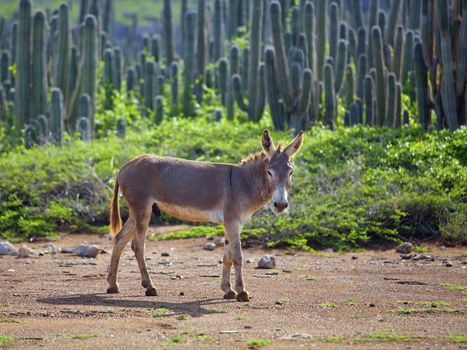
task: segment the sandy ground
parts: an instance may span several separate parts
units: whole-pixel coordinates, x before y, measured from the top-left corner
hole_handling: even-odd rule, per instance
[[[461,290],[449,290],[441,284],[467,285],[467,250],[460,248],[439,249],[431,246],[426,254],[436,257],[435,261],[402,260],[395,251],[354,253],[330,253],[325,256],[318,256],[303,252],[289,254],[284,250],[244,249],[245,259],[254,261],[246,264],[244,271],[246,284],[251,296],[250,303],[223,300],[220,282],[222,247],[212,251],[203,251],[204,238],[147,243],[147,263],[159,294],[155,297],[146,297],[140,283],[140,275],[132,252],[128,246],[121,260],[119,280],[121,294],[107,295],[105,277],[111,254],[100,254],[97,259],[86,259],[66,254],[35,256],[30,258],[0,257],[0,347],[18,348],[89,349],[139,349],[178,348],[201,349],[240,349],[257,348],[266,343],[265,349],[334,349],[467,349],[467,344],[453,341],[452,335],[467,335],[467,293]],[[62,247],[74,246],[84,242],[97,244],[110,252],[111,242],[108,236],[86,235],[65,235],[56,244]],[[257,270],[257,260],[265,253],[276,256],[276,270]],[[398,308],[413,309],[407,314],[396,312]],[[44,243],[30,243],[31,247],[40,249]],[[451,260],[453,267],[445,267],[443,259]],[[2,336],[13,337],[11,342],[1,342]],[[170,252],[170,257],[161,257],[162,252]]]

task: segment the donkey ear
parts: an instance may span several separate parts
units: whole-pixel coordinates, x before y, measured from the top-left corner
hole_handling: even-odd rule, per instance
[[[290,158],[291,157],[298,152],[303,142],[304,138],[304,132],[302,131],[300,131],[293,141],[284,149],[284,153]]]
[[[262,140],[262,146],[266,154],[269,156],[275,151],[275,147],[272,139],[270,135],[269,136],[269,132],[266,128],[266,130],[264,130]]]

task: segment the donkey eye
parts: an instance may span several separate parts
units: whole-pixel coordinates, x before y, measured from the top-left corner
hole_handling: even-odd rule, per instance
[[[289,174],[289,176],[292,176],[294,171],[292,170]]]
[[[271,171],[267,170],[269,171],[267,171],[268,175],[272,177],[272,175]]]

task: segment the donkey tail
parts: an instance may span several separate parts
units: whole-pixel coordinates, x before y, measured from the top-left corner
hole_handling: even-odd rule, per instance
[[[114,188],[113,195],[111,202],[110,209],[110,221],[111,235],[114,236],[119,232],[122,226],[122,221],[120,215],[119,198],[118,200],[119,187],[118,180],[116,180]]]

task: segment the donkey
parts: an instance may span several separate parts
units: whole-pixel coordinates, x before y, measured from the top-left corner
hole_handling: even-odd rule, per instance
[[[289,159],[298,152],[305,136],[301,130],[294,140],[281,151],[281,144],[276,148],[268,131],[265,130],[262,137],[262,151],[250,156],[239,164],[229,164],[204,162],[152,155],[142,155],[126,163],[120,170],[116,179],[110,211],[110,223],[113,239],[113,248],[107,280],[109,285],[106,293],[118,293],[117,274],[119,259],[126,244],[132,239],[131,247],[135,254],[142,278],[142,285],[146,290],[146,296],[156,296],[157,292],[148,273],[144,257],[146,234],[152,211],[158,209],[179,219],[200,222],[211,222],[225,225],[225,239],[221,288],[224,292],[224,299],[235,299],[241,302],[249,301],[249,294],[245,289],[242,270],[243,260],[240,237],[242,228],[252,215],[272,199],[277,214],[285,211],[288,207],[287,192],[290,188],[293,169]],[[129,208],[129,216],[122,228],[118,197],[120,187]],[[233,263],[236,277],[235,290],[231,288],[230,273]]]

